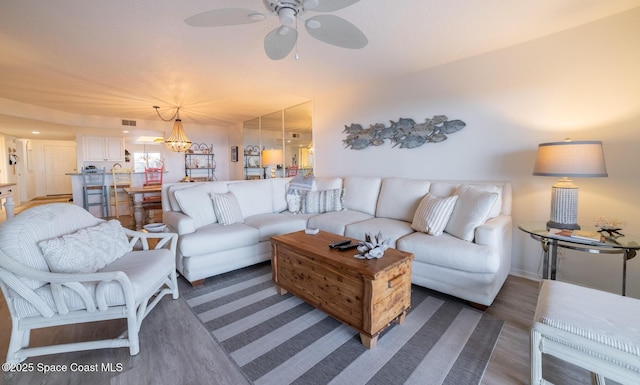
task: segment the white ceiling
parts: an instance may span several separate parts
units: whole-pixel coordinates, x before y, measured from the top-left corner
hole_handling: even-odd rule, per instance
[[[181,117],[185,123],[225,126],[309,100],[344,87],[396,77],[520,43],[567,29],[640,6],[640,0],[363,0],[334,14],[349,20],[366,34],[370,43],[362,50],[351,50],[328,45],[312,38],[302,29],[297,45],[298,59],[292,54],[280,61],[269,61],[263,50],[263,37],[278,25],[278,18],[270,17],[261,23],[224,27],[198,28],[184,24],[184,19],[207,10],[231,7],[265,10],[262,0],[139,0],[117,1],[77,0],[52,1],[3,1],[0,7],[0,132],[21,138],[31,137],[30,131],[37,126],[43,139],[70,139],[69,133],[80,117],[157,120],[152,105],[159,105],[164,112],[173,106],[181,106]],[[28,115],[11,113],[17,106],[24,111],[22,103],[35,106]]]

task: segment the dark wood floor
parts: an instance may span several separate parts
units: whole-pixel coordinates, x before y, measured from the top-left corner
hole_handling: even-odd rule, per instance
[[[172,384],[249,384],[183,301],[165,297],[142,324],[140,337],[141,351],[136,357],[130,357],[126,348],[108,349],[36,357],[25,361],[34,363],[36,371],[31,373],[0,373],[0,384]],[[486,312],[506,322],[482,382],[487,385],[529,384],[529,326],[534,314],[538,291],[538,283],[524,278],[510,276],[493,304]],[[32,344],[45,344],[118,336],[124,329],[124,321],[112,321],[35,330],[32,334]],[[587,371],[555,360],[546,360],[545,365],[545,376],[554,383],[572,385],[591,383]],[[37,365],[66,365],[68,370],[74,364],[113,364],[114,372],[87,373],[73,372],[43,374]],[[0,300],[0,362],[4,362],[9,341],[11,321],[3,296]],[[183,294],[192,288],[180,278],[180,288]],[[120,217],[124,226],[131,226],[131,217]]]

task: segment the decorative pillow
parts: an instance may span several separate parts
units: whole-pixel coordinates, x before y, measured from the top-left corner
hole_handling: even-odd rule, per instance
[[[230,192],[221,194],[212,193],[211,196],[215,213],[219,223],[222,225],[229,225],[237,223],[244,223],[243,215],[238,201],[236,197],[233,193]]]
[[[64,235],[60,237],[42,241],[38,243],[51,272],[62,273],[93,273],[110,264],[132,249],[121,225],[118,220],[111,220],[92,227],[81,229],[74,233]]]
[[[309,191],[301,190],[300,192],[301,198],[300,199],[301,213],[322,213],[330,211],[339,211],[343,210],[344,204],[344,189],[331,189],[333,190]]]
[[[429,234],[434,236],[438,236],[442,234],[455,207],[458,196],[456,195],[444,198],[439,198],[429,193],[427,193],[421,201],[414,215],[411,227],[415,230]]]
[[[445,228],[445,232],[464,240],[469,241],[473,240],[476,227],[484,223],[488,218],[490,211],[498,197],[498,193],[483,190],[470,185],[464,185],[459,187],[456,191],[458,198],[452,214]]]
[[[182,212],[187,215],[193,218],[195,227],[198,228],[205,225],[217,222],[217,218],[214,210],[212,201],[208,192],[208,186],[204,185],[201,185],[175,191],[174,196],[178,203]]]
[[[293,177],[290,182],[287,194],[291,194],[295,190],[312,190],[313,183],[315,179],[314,175],[310,174],[306,176],[304,176],[300,173]]]
[[[300,213],[301,209],[301,194],[300,190],[295,189],[290,192],[292,193],[287,194],[287,199],[288,211],[294,213]]]

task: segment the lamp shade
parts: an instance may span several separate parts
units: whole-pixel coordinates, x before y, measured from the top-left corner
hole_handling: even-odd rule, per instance
[[[184,152],[190,148],[192,143],[187,137],[184,131],[183,125],[181,119],[177,118],[174,122],[172,131],[169,137],[165,141],[165,146],[170,150],[176,152]]]
[[[272,149],[268,150],[263,150],[262,153],[262,165],[264,166],[278,164],[282,164],[283,162],[283,153],[282,149]]]
[[[603,149],[601,141],[564,141],[562,142],[552,142],[539,144],[534,168],[533,175],[544,176],[573,177],[608,177],[606,168]]]

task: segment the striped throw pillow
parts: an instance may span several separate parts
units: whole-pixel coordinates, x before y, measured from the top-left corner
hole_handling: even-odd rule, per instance
[[[211,198],[213,202],[214,211],[219,223],[222,225],[229,225],[237,223],[244,223],[244,220],[239,203],[236,196],[231,192],[221,194],[211,193]]]
[[[438,236],[442,234],[447,224],[455,206],[458,196],[456,195],[444,198],[439,198],[429,193],[427,193],[421,201],[414,215],[413,221],[411,226],[414,230],[426,233],[434,236]]]
[[[343,210],[344,193],[344,189],[333,189],[329,190],[311,191],[300,190],[300,213],[322,213],[332,211],[339,211]]]

